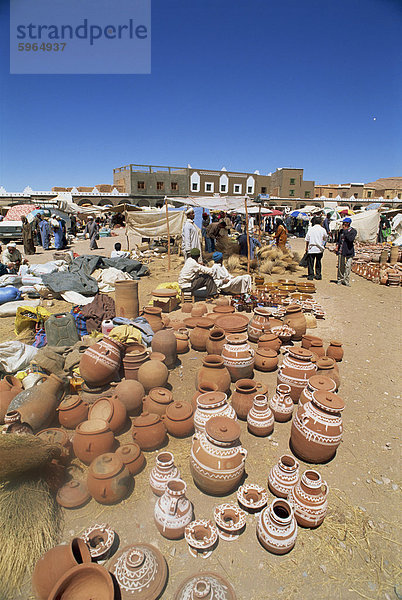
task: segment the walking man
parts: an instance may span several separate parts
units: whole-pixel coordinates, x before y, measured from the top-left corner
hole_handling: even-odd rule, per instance
[[[343,219],[342,228],[339,233],[336,251],[338,258],[338,262],[337,285],[344,285],[350,287],[350,276],[353,258],[355,254],[354,245],[354,241],[358,232],[351,226],[351,217],[347,217]]]
[[[321,225],[321,219],[318,215],[312,218],[312,225],[308,231],[305,238],[306,244],[305,252],[307,253],[308,280],[314,280],[312,279],[322,280],[321,263],[328,235],[326,231]]]
[[[97,242],[97,240],[99,236],[99,229],[98,225],[94,219],[92,215],[88,216],[88,221],[84,233],[89,236],[90,242],[90,250],[94,250],[98,249]]]
[[[201,242],[200,238],[199,231],[194,222],[195,213],[193,208],[189,208],[186,212],[186,216],[187,218],[182,230],[182,250],[185,260],[189,257],[191,249],[196,248],[200,249],[200,255],[202,255],[202,251]]]

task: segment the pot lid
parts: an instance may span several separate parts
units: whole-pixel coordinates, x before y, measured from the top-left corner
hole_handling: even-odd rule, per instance
[[[152,600],[159,597],[167,581],[167,567],[165,559],[161,552],[155,547],[149,544],[145,544],[141,543],[126,547],[114,557],[113,561],[109,567],[109,571],[115,576],[120,587],[122,599],[139,600]]]
[[[263,333],[259,338],[259,342],[272,341],[277,339],[278,337],[279,336],[275,333],[271,333]]]
[[[257,354],[260,356],[267,358],[275,358],[279,355],[278,354],[275,350],[268,348],[267,349],[261,348],[257,348],[256,353]]]
[[[315,391],[312,395],[312,400],[315,405],[319,407],[328,412],[338,413],[344,410],[345,406],[343,400],[336,394],[332,392],[322,391]]]
[[[219,442],[226,442],[224,443],[234,442],[240,438],[240,427],[238,423],[229,417],[221,416],[213,417],[208,420],[205,426],[205,430],[208,436]]]
[[[303,360],[311,360],[312,356],[312,352],[309,350],[304,348],[296,347],[290,347],[289,350],[289,354],[294,357]]]
[[[191,598],[203,599],[218,598],[221,600],[236,600],[236,595],[232,586],[227,580],[215,573],[203,572],[198,572],[185,580],[180,586],[175,595],[173,600],[188,600]]]
[[[100,398],[95,401],[89,410],[89,420],[96,419],[96,418],[101,419],[107,422],[112,418],[114,410],[113,409],[113,405],[110,398]]]
[[[58,504],[65,508],[76,508],[81,506],[85,504],[91,497],[85,482],[73,479],[64,485],[58,490],[56,498]]]
[[[330,345],[337,346],[342,346],[342,342],[338,340],[331,340],[330,343]]]
[[[243,331],[247,326],[249,322],[249,318],[243,314],[239,314],[235,313],[230,315],[222,315],[215,319],[215,324],[219,327],[223,328],[225,331],[230,332]]]
[[[84,421],[77,426],[76,431],[80,433],[89,434],[99,433],[109,429],[107,422],[102,419],[96,418]]]
[[[160,422],[160,418],[159,415],[153,413],[149,413],[145,411],[139,416],[134,418],[132,421],[134,427],[145,427],[154,425]]]
[[[226,337],[227,342],[230,344],[243,344],[247,342],[248,341],[248,337],[247,333],[231,333],[233,334],[228,334]]]
[[[80,396],[76,395],[70,395],[65,398],[60,404],[58,408],[59,412],[61,410],[67,410],[72,408],[82,403],[82,400]]]
[[[181,402],[182,401],[175,401],[168,406],[166,410],[166,414],[169,419],[176,421],[180,421],[185,420],[191,418],[193,411],[192,407],[190,403],[185,401]]]
[[[235,308],[233,306],[227,305],[218,305],[213,308],[213,312],[215,313],[222,314],[230,314],[235,312]]]
[[[191,329],[196,327],[198,323],[199,318],[194,317],[191,317],[184,319],[183,323],[184,323],[186,327]]]
[[[165,297],[163,298],[170,297],[174,297],[177,295],[177,291],[173,289],[157,289],[153,291],[152,290],[152,295],[158,297]]]
[[[295,304],[290,304],[286,309],[286,314],[301,312],[301,310],[302,310],[300,306]]]
[[[167,389],[162,387],[155,387],[150,390],[148,394],[150,399],[160,404],[164,404],[165,405],[170,404],[173,400],[173,396],[171,392]]]
[[[218,391],[212,391],[208,392],[202,393],[197,397],[197,404],[201,408],[208,409],[214,406],[223,404],[227,400],[227,396],[224,392]]]
[[[214,322],[210,319],[206,317],[200,317],[196,319],[197,323],[196,327],[197,326],[203,328],[211,328],[214,324]]]
[[[55,444],[64,445],[70,441],[68,435],[63,429],[59,428],[47,428],[37,433],[36,436],[40,438],[42,441]]]
[[[137,459],[141,454],[141,450],[138,444],[134,443],[128,443],[119,447],[116,451],[116,453],[121,459],[125,464],[133,461]]]
[[[315,390],[326,391],[331,391],[331,392],[335,390],[336,386],[335,382],[330,378],[324,375],[313,375],[308,382]]]
[[[106,479],[112,477],[121,471],[124,466],[122,459],[118,455],[114,453],[104,453],[94,459],[90,465],[89,469],[89,473],[93,476],[98,479]]]
[[[148,306],[144,308],[144,313],[147,314],[161,316],[162,310],[162,309],[158,307]]]
[[[317,368],[320,369],[329,369],[334,367],[336,363],[336,361],[330,357],[325,356],[320,358],[316,361]]]

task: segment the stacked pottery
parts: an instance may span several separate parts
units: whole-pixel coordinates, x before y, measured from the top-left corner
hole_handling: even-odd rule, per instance
[[[177,354],[183,354],[189,351],[189,333],[187,329],[182,327],[175,331],[174,333],[176,340]]]
[[[90,346],[83,354],[80,361],[79,368],[81,376],[89,385],[96,386],[102,386],[112,381],[117,377],[121,363],[121,357],[124,350],[124,345],[117,341],[105,335],[101,341]]]
[[[260,371],[265,372],[270,372],[274,371],[277,367],[278,363],[278,354],[275,350],[271,349],[258,348],[255,353],[255,368]]]
[[[194,432],[194,426],[193,409],[191,403],[184,401],[176,401],[167,406],[165,415],[162,418],[169,434],[179,438],[183,438],[193,434]]]
[[[172,328],[166,328],[155,333],[153,337],[151,342],[152,352],[159,352],[163,353],[166,357],[164,361],[167,367],[173,367],[177,360],[177,341],[174,332]]]
[[[157,454],[155,461],[155,465],[150,473],[149,482],[152,490],[155,495],[160,496],[164,493],[168,482],[172,479],[180,479],[180,473],[174,462],[174,458],[173,454],[167,451]]]
[[[235,390],[232,395],[231,404],[236,413],[237,417],[243,420],[247,420],[247,415],[253,404],[254,399],[258,392],[257,391],[256,383],[250,379],[241,379],[236,382]]]
[[[343,428],[341,413],[345,406],[343,401],[337,394],[323,391],[317,391],[312,393],[312,400],[303,405],[299,405],[292,421],[291,436],[290,440],[292,448],[296,455],[308,462],[321,463],[328,461],[334,456],[342,438]]]
[[[11,412],[17,410],[21,417],[21,422],[29,424],[35,432],[50,425],[54,418],[60,400],[64,392],[64,381],[52,373],[49,377],[45,377],[44,383],[38,383],[29,389],[19,392],[11,401],[7,410],[5,417]]]
[[[114,434],[122,430],[127,420],[127,412],[125,407],[115,395],[111,397],[103,398],[98,399],[89,409],[88,418],[89,420],[98,419],[105,421]]]
[[[286,422],[290,420],[292,416],[294,405],[293,401],[290,395],[291,389],[289,385],[283,384],[278,384],[274,396],[270,400],[269,405],[273,413],[275,421],[280,422]]]
[[[323,521],[327,512],[327,500],[329,489],[327,483],[321,479],[320,474],[314,470],[306,470],[303,474],[299,482],[290,490],[288,498],[289,503],[293,506],[295,517],[299,526],[310,528],[317,528]]]
[[[190,461],[190,469],[196,485],[203,491],[208,494],[221,496],[232,492],[239,484],[244,474],[247,451],[240,446],[240,425],[232,419],[227,417],[212,417],[205,426],[205,433],[194,433]]]
[[[156,502],[154,510],[154,520],[158,530],[165,538],[173,540],[183,538],[186,526],[193,520],[193,506],[186,496],[186,483],[182,480],[177,478],[169,480],[163,494]]]
[[[143,312],[145,317],[154,333],[158,332],[164,328],[164,324],[162,320],[162,309],[158,307],[149,306],[144,308]]]
[[[100,419],[91,419],[81,423],[76,427],[73,439],[73,449],[76,456],[83,462],[88,465],[99,455],[112,451],[114,446],[115,440],[113,433],[106,422]]]
[[[109,569],[117,581],[119,591],[117,592],[116,598],[122,597],[124,599],[131,598],[140,600],[148,600],[160,598],[162,592],[166,584],[168,574],[166,562],[160,551],[155,547],[149,544],[142,543],[138,543],[134,545],[126,547],[114,557]]]
[[[308,381],[307,385],[302,391],[299,400],[299,404],[304,404],[312,400],[312,394],[316,391],[320,391],[335,392],[336,388],[336,385],[334,381],[328,377],[321,375],[316,374],[312,376]]]
[[[173,401],[173,397],[172,392],[162,387],[153,387],[145,397],[143,401],[143,410],[149,413],[153,413],[161,416],[165,414],[167,408]]]
[[[119,502],[128,496],[133,484],[133,479],[129,471],[119,456],[113,453],[106,453],[99,456],[93,460],[89,468],[87,479],[87,484],[88,490],[94,499],[99,503],[109,505]]]
[[[226,337],[226,342],[223,347],[222,352],[222,357],[225,365],[229,372],[233,382],[245,378],[250,378],[253,376],[254,358],[254,351],[248,343],[246,334],[228,334]]]
[[[218,391],[218,386],[214,383],[209,384],[207,383],[202,383],[198,388],[191,400],[191,402],[194,413],[197,408],[197,402],[198,398],[200,395],[205,393]]]
[[[270,506],[266,508],[260,513],[257,526],[257,536],[260,542],[265,549],[272,553],[280,555],[285,554],[291,550],[295,544],[297,536],[297,525],[292,506],[285,499],[275,499]]]
[[[203,360],[203,365],[197,374],[195,383],[197,388],[201,385],[216,384],[219,391],[227,393],[230,390],[231,378],[230,374],[227,368],[225,367],[223,357],[216,355],[207,355]]]
[[[208,338],[206,342],[206,350],[208,354],[222,355],[221,354],[226,341],[225,332],[222,328],[214,327],[210,332]]]
[[[138,371],[141,365],[146,362],[149,358],[149,354],[146,348],[141,344],[130,344],[127,348],[124,356],[122,361],[123,365],[124,375],[125,379],[130,380],[138,380]]]
[[[206,351],[206,344],[210,334],[210,330],[213,328],[213,323],[210,319],[201,317],[197,320],[197,324],[195,328],[191,329],[190,334],[190,342],[193,349],[199,351]]]
[[[294,403],[297,403],[302,390],[307,384],[308,380],[316,371],[316,366],[311,362],[312,356],[312,351],[302,348],[290,347],[284,358],[281,368],[279,370],[277,378],[278,383],[283,383],[289,385],[291,388],[290,395],[292,398]]]
[[[227,417],[236,420],[236,414],[234,408],[227,403],[227,395],[223,392],[216,391],[218,392],[208,392],[199,396],[197,400],[197,408],[194,414],[194,427],[196,432],[204,432],[206,424],[210,418],[220,416]]]
[[[151,451],[158,449],[166,442],[166,428],[159,415],[149,413],[145,411],[140,416],[136,417],[132,420],[132,425],[131,434],[134,441],[139,445],[142,450]]]
[[[291,455],[282,455],[278,462],[270,471],[268,477],[268,487],[275,496],[283,498],[287,498],[290,491],[299,481],[299,464]]]
[[[68,429],[73,429],[82,422],[88,418],[88,405],[82,400],[80,396],[74,395],[67,397],[62,401],[57,409],[59,421],[60,425]]]
[[[139,473],[142,469],[145,464],[145,458],[138,444],[132,443],[128,443],[121,446],[116,450],[116,454],[122,461],[132,476]]]
[[[260,337],[258,341],[258,348],[265,349],[269,349],[273,350],[278,353],[282,343],[277,334],[270,332],[268,333],[263,333]]]
[[[302,311],[302,308],[298,305],[293,304],[288,306],[286,310],[286,314],[284,318],[284,324],[287,325],[295,330],[295,333],[293,337],[294,340],[301,340],[303,335],[306,333],[306,320]]]
[[[341,380],[340,379],[339,369],[337,364],[334,359],[327,356],[321,358],[316,361],[317,375],[324,376],[329,378],[334,381],[336,386],[337,391],[339,389]]]
[[[259,307],[254,310],[253,316],[248,326],[248,336],[249,340],[253,342],[257,342],[262,334],[270,329],[269,324],[269,317],[270,313],[269,308]]]
[[[341,342],[337,340],[332,340],[326,351],[326,356],[332,358],[337,362],[338,362],[342,361],[343,355],[344,353]]]
[[[150,360],[143,363],[138,370],[138,381],[143,385],[146,392],[155,387],[166,387],[169,375],[168,367],[160,360]]]
[[[129,416],[137,416],[141,413],[143,400],[145,393],[143,385],[136,380],[130,379],[127,380],[123,379],[114,387],[114,393],[123,405],[124,405]]]
[[[4,424],[4,417],[10,404],[14,397],[22,391],[22,385],[20,381],[15,377],[11,375],[7,375],[0,381],[0,424]]]
[[[256,436],[263,437],[271,434],[274,429],[274,416],[268,404],[267,396],[257,394],[254,398],[253,404],[247,415],[247,424],[249,432]]]

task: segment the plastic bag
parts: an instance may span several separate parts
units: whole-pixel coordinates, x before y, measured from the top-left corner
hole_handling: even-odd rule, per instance
[[[308,254],[307,252],[306,252],[301,259],[299,263],[299,266],[306,268],[307,268],[308,264],[307,260]]]
[[[6,287],[0,288],[0,304],[4,304],[8,302],[12,302],[21,298],[21,292],[15,287],[13,286],[10,286]]]
[[[39,306],[35,307],[33,306],[20,306],[17,310],[15,321],[15,334],[17,335],[27,328],[34,329],[40,321],[45,321],[51,314],[48,310],[43,307]]]
[[[27,300],[18,300],[20,301],[9,302],[5,304],[0,306],[0,317],[4,317],[15,316],[18,308],[26,305]],[[30,307],[37,307],[40,303],[40,299],[36,300],[30,300]]]
[[[10,341],[0,344],[0,371],[10,374],[27,368],[29,364],[34,358],[38,350],[38,349],[18,341]]]

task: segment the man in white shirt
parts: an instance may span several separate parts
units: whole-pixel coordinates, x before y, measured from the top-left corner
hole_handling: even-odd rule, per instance
[[[182,290],[188,290],[193,293],[196,290],[206,287],[207,296],[212,296],[217,294],[217,288],[212,275],[212,268],[207,267],[199,263],[198,260],[200,257],[200,250],[197,248],[192,248],[186,261],[179,275],[178,280],[179,285]]]
[[[247,293],[251,291],[251,275],[232,276],[223,264],[223,254],[220,252],[214,252],[212,257],[215,264],[212,266],[213,278],[217,287],[220,292],[231,294]]]
[[[129,258],[130,256],[130,252],[121,250],[121,243],[117,242],[114,245],[114,249],[111,253],[111,258],[119,258],[117,257]]]
[[[326,231],[321,224],[321,217],[315,216],[312,220],[312,225],[309,229],[305,238],[306,244],[305,252],[307,253],[308,280],[314,280],[312,279],[320,280],[322,279],[321,270],[321,262],[328,235]]]
[[[194,223],[194,216],[195,216],[193,208],[189,208],[186,212],[187,219],[183,226],[182,233],[182,251],[186,260],[189,256],[190,252],[192,248],[198,248],[200,251],[200,255],[202,255],[201,239],[199,230]]]

